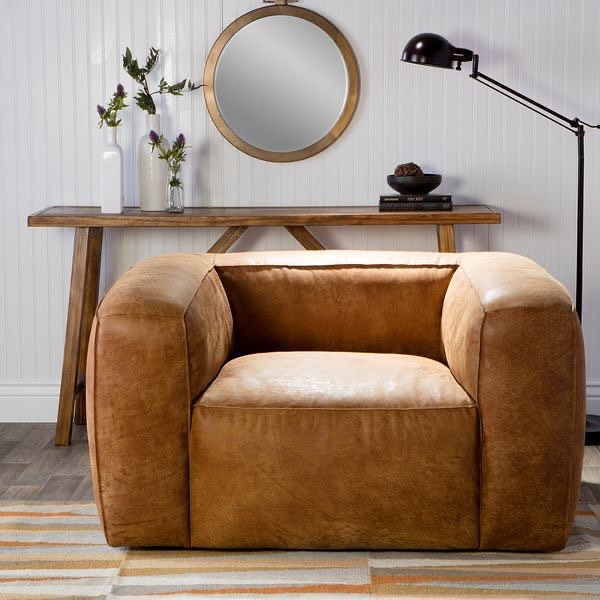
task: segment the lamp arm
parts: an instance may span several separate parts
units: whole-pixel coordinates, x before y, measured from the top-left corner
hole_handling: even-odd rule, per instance
[[[558,119],[568,124],[567,128],[577,129],[580,122],[578,118],[570,118],[561,114],[513,89],[506,85],[480,72],[478,68],[478,55],[474,53],[472,72],[470,77],[506,96],[510,98],[529,109],[554,122],[564,127],[566,127],[554,119]]]
[[[479,73],[478,77],[474,78],[477,82],[495,91],[526,108],[567,130],[573,133],[578,133],[568,126],[544,112],[535,108],[530,104],[524,101],[520,100],[516,97],[491,84],[484,80],[484,76],[487,79],[491,79]]]

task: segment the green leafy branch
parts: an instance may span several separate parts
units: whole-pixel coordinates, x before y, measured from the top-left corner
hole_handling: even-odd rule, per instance
[[[123,56],[123,68],[132,78],[142,86],[138,91],[135,97],[137,106],[150,114],[156,114],[156,105],[152,96],[158,94],[170,94],[176,96],[181,96],[186,89],[191,92],[204,86],[204,84],[198,84],[186,79],[174,84],[169,84],[162,76],[157,90],[151,92],[148,84],[147,77],[152,71],[157,64],[161,50],[151,47],[144,66],[140,66],[138,60],[133,58],[131,51],[128,47]]]

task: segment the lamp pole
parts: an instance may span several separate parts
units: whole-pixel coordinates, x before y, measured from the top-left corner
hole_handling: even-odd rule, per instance
[[[583,124],[578,122],[576,134],[578,142],[578,181],[577,204],[577,231],[576,236],[577,240],[576,263],[576,310],[581,323],[582,321],[582,303],[583,281],[583,241],[584,231],[583,227],[584,223],[584,142],[585,130]]]

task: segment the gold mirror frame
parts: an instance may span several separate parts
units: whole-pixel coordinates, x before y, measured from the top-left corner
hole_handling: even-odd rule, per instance
[[[348,41],[338,28],[325,18],[313,11],[307,9],[285,5],[275,5],[254,10],[241,16],[224,29],[215,42],[209,53],[204,73],[204,94],[209,113],[215,125],[222,135],[234,146],[246,154],[269,162],[289,162],[302,160],[317,154],[325,149],[338,139],[350,122],[355,112],[359,96],[360,80],[358,64],[354,53]],[[316,142],[302,149],[286,152],[278,152],[261,149],[250,144],[238,136],[228,125],[219,111],[214,89],[214,79],[218,60],[224,48],[234,35],[247,25],[257,20],[278,15],[294,16],[311,22],[330,36],[340,51],[346,67],[348,76],[348,91],[346,101],[340,116],[329,132]]]

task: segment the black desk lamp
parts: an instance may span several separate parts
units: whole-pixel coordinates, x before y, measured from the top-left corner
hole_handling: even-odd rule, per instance
[[[577,229],[576,286],[575,305],[580,321],[582,317],[583,250],[584,190],[584,126],[600,129],[600,125],[591,125],[578,118],[569,118],[535,101],[482,73],[478,70],[479,56],[468,49],[455,47],[442,36],[431,33],[422,33],[411,38],[404,48],[401,60],[416,64],[451,69],[456,62],[456,70],[461,70],[461,63],[472,61],[472,72],[470,76],[477,81],[528,108],[576,135],[578,143],[578,178],[577,201]],[[600,418],[591,420],[588,416],[588,432],[586,436],[586,443],[600,443]]]

